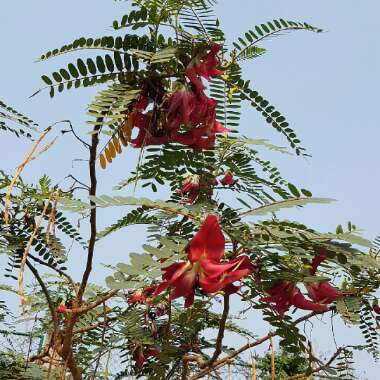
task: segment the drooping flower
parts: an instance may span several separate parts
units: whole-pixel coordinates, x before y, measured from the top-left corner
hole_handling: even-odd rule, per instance
[[[171,300],[181,297],[185,297],[185,308],[189,307],[194,301],[195,288],[198,284],[205,294],[210,294],[224,290],[230,293],[237,290],[237,288],[232,288],[230,285],[248,275],[253,271],[253,266],[247,256],[241,256],[226,262],[220,262],[224,255],[225,241],[217,216],[213,215],[208,215],[205,221],[200,229],[193,238],[187,247],[188,261],[184,262],[175,263],[163,269],[163,281],[158,287],[155,294],[159,294],[164,290],[168,288],[172,289],[170,296]]]
[[[308,294],[313,301],[322,304],[329,304],[334,302],[344,296],[342,292],[341,292],[330,284],[328,281],[316,283],[309,285],[307,284],[306,286]]]
[[[145,357],[143,351],[143,347],[141,344],[137,344],[139,345],[136,345],[132,352],[132,356],[136,363],[137,368],[140,370],[141,370],[143,366],[145,361]]]
[[[274,307],[280,316],[283,317],[286,311],[292,306],[305,310],[320,312],[327,311],[326,305],[311,302],[310,300],[307,300],[295,283],[290,282],[282,280],[270,288],[265,291],[270,295],[261,299],[262,301],[274,304]]]
[[[311,266],[310,274],[313,275],[315,274],[320,264],[327,259],[327,252],[325,248],[320,248],[318,254],[313,258]]]
[[[210,51],[203,57],[195,56],[189,64],[186,69],[186,74],[189,79],[193,84],[200,95],[205,94],[203,93],[204,87],[201,78],[202,77],[210,81],[210,76],[218,76],[223,74],[223,71],[216,68],[219,64],[219,60],[217,56],[218,52],[222,49],[221,45],[215,43],[210,46]]]
[[[225,186],[232,186],[235,182],[234,177],[231,171],[229,170],[228,169],[225,175],[220,181],[221,184]]]
[[[327,281],[305,284],[310,301],[305,297],[297,286],[297,282],[291,282],[282,280],[267,290],[266,291],[270,296],[262,298],[262,301],[275,304],[275,308],[281,317],[283,317],[285,312],[292,306],[302,309],[319,312],[328,311],[327,305],[328,305],[343,297],[345,295]],[[310,274],[314,276],[319,266],[327,257],[327,252],[323,247],[313,259],[311,265]]]
[[[136,367],[140,370],[142,369],[145,362],[148,357],[156,357],[159,355],[160,351],[157,347],[153,345],[149,346],[144,350],[144,348],[142,344],[136,344],[132,352],[132,356],[136,363]]]
[[[171,96],[168,101],[168,106],[167,117],[168,121],[171,125],[171,129],[177,129],[181,123],[185,123],[185,124],[190,122],[190,116],[193,111],[195,103],[195,96],[193,92],[188,90],[184,85],[175,91]],[[173,127],[176,126],[178,125],[178,127]]]
[[[197,198],[199,194],[200,190],[199,176],[194,174],[189,173],[185,179],[180,190],[179,188],[176,192],[182,194],[187,195],[188,204],[189,203],[194,203],[194,202]]]
[[[343,293],[334,287],[327,281],[322,281],[324,282],[319,282],[310,284],[306,284],[308,294],[313,301],[323,304],[329,304],[343,297]],[[313,258],[310,271],[311,276],[315,274],[320,264],[327,259],[327,252],[325,248],[321,248],[316,256]]]

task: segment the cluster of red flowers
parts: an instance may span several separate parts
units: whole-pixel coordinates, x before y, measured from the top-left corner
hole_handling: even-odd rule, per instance
[[[194,302],[195,289],[198,285],[205,294],[212,294],[221,291],[229,293],[234,293],[240,288],[232,284],[252,273],[254,267],[247,256],[240,256],[228,261],[221,262],[224,256],[225,240],[216,215],[208,215],[204,223],[190,242],[187,248],[188,261],[175,263],[164,269],[163,281],[157,288],[154,295],[158,295],[167,288],[171,288],[170,299],[172,300],[181,297],[185,297],[185,308],[189,307]]]
[[[217,185],[218,182],[216,178],[211,179],[213,180],[202,181],[206,183],[201,183],[201,179],[199,175],[189,173],[183,182],[181,188],[176,191],[180,194],[186,195],[187,199],[187,202],[191,204],[195,202],[199,195],[203,186],[203,190],[209,195],[212,195],[212,190],[213,186]],[[228,170],[225,175],[219,182],[224,186],[232,186],[235,182],[232,172]]]
[[[223,72],[217,68],[219,64],[218,54],[221,49],[220,45],[214,44],[208,48],[209,52],[205,54],[199,54],[192,59],[184,72],[191,83],[182,84],[176,81],[174,92],[168,96],[162,81],[150,81],[144,84],[142,93],[133,105],[125,125],[126,133],[134,147],[140,147],[150,145],[159,145],[171,142],[177,142],[191,147],[198,150],[213,148],[216,138],[216,134],[227,132],[226,128],[216,120],[216,110],[217,102],[205,95],[202,77],[209,80],[211,76],[220,76]],[[133,127],[138,129],[137,137],[130,139]],[[152,102],[154,108],[147,110]]]
[[[309,296],[311,300],[310,300],[305,297],[297,286],[297,283],[282,280],[267,290],[265,291],[270,295],[262,299],[262,301],[274,304],[274,307],[281,317],[283,317],[286,311],[292,306],[300,309],[318,312],[323,312],[328,310],[327,304],[328,305],[344,296],[343,293],[338,290],[327,281],[310,284],[305,285]],[[327,253],[325,249],[321,249],[318,255],[313,259],[310,271],[310,275],[315,275],[318,267],[327,257]]]

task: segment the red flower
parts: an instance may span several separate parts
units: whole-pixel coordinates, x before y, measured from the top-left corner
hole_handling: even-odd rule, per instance
[[[283,317],[286,311],[292,306],[294,306],[300,309],[313,311],[320,312],[327,311],[327,307],[324,305],[312,302],[306,299],[294,282],[281,281],[275,285],[267,290],[265,291],[271,296],[263,298],[262,297],[262,301],[275,304],[274,307],[281,317]]]
[[[144,351],[142,344],[137,344],[133,350],[132,352],[132,356],[135,361],[136,361],[136,365],[139,370],[141,370],[146,360],[146,358],[151,357],[156,357],[160,353],[159,349],[155,346],[150,346]]]
[[[328,282],[315,283],[311,285],[306,285],[307,290],[310,297],[313,301],[322,304],[329,304],[343,297],[343,293],[338,290],[334,287]]]
[[[310,270],[310,274],[313,275],[316,273],[317,269],[321,263],[327,259],[327,252],[325,248],[321,248],[319,251],[318,255],[313,258],[311,266],[313,268]]]
[[[141,344],[137,344],[139,345],[136,345],[132,352],[133,359],[135,360],[137,368],[141,370],[143,366],[145,361],[145,357],[143,351],[143,347]]]
[[[151,302],[151,297],[150,297],[154,292],[156,288],[155,286],[151,286],[144,289],[135,290],[128,298],[127,302],[132,305],[137,303],[144,304],[150,304]]]
[[[182,185],[182,188],[177,190],[177,193],[185,194],[187,195],[188,203],[194,203],[198,196],[200,191],[199,177],[200,176],[189,173]]]
[[[68,309],[67,308],[65,305],[66,304],[62,301],[59,305],[56,310],[58,314],[59,313],[62,314],[67,312]]]
[[[378,303],[375,303],[373,306],[373,310],[376,314],[380,315],[380,307]]]
[[[186,68],[186,74],[197,90],[200,95],[204,95],[203,94],[204,87],[200,77],[203,77],[209,81],[211,76],[218,76],[223,74],[223,71],[216,69],[219,64],[219,60],[217,56],[222,47],[218,44],[213,44],[210,48],[210,52],[205,55],[201,61],[199,56],[195,57]]]
[[[327,305],[343,297],[345,295],[334,287],[327,281],[309,284],[305,284],[308,294],[312,301],[306,299],[294,282],[288,282],[283,280],[278,283],[266,291],[270,296],[262,299],[264,302],[275,303],[275,308],[282,318],[284,314],[292,305],[300,309],[322,312],[328,310]],[[323,247],[312,261],[310,272],[311,275],[315,275],[319,265],[327,258],[327,252]]]
[[[175,263],[164,269],[163,281],[158,287],[155,294],[158,294],[169,287],[173,289],[170,295],[171,300],[181,297],[185,297],[185,308],[189,307],[194,301],[195,288],[198,284],[205,293],[209,294],[224,290],[230,293],[236,291],[237,287],[233,288],[230,285],[248,275],[253,271],[253,266],[248,257],[244,256],[238,257],[230,261],[221,263],[220,261],[224,255],[224,249],[225,243],[224,236],[220,228],[217,216],[213,215],[208,215],[204,223],[187,247],[188,261],[184,262]]]
[[[329,283],[328,281],[323,282],[308,284],[306,286],[308,294],[313,301],[323,304],[329,304],[343,297],[343,293],[338,290]],[[318,255],[313,258],[311,266],[310,274],[314,276],[320,264],[327,259],[327,250],[324,248],[320,248]]]
[[[224,177],[220,181],[221,184],[225,186],[232,186],[235,182],[232,172],[229,170],[228,169]]]
[[[169,99],[168,103],[169,103],[167,114],[168,121],[175,125],[185,123],[183,124],[189,123],[191,114],[193,110],[195,103],[195,96],[193,92],[188,90],[184,86],[173,93]]]

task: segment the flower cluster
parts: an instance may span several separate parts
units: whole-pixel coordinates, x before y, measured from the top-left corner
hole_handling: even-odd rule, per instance
[[[175,82],[174,91],[169,95],[166,90],[164,81],[157,79],[146,82],[143,86],[141,94],[130,108],[127,119],[122,127],[123,133],[134,147],[138,148],[149,145],[159,145],[174,142],[189,146],[196,150],[210,149],[215,146],[216,134],[228,132],[226,128],[216,120],[216,112],[217,102],[205,95],[202,78],[210,80],[211,76],[220,76],[223,72],[217,68],[220,62],[218,56],[221,46],[213,43],[208,49],[208,53],[199,53],[189,63],[185,71],[186,76],[190,82],[183,83]],[[131,135],[134,128],[138,130],[138,135],[132,139]]]
[[[240,288],[233,283],[247,276],[252,273],[254,267],[247,256],[240,256],[228,261],[221,262],[224,256],[225,242],[224,236],[221,230],[217,216],[213,215],[208,215],[202,226],[190,242],[187,248],[188,261],[175,263],[163,269],[163,281],[157,288],[154,294],[157,295],[166,289],[171,288],[170,298],[171,300],[181,297],[185,297],[185,308],[189,307],[194,301],[195,290],[198,285],[205,294],[211,294],[222,291],[232,294]]]
[[[306,288],[311,301],[305,297],[297,286],[297,283],[283,280],[277,283],[266,291],[269,296],[262,298],[262,301],[274,304],[275,309],[282,318],[286,311],[292,306],[300,309],[318,312],[323,312],[328,310],[327,304],[328,305],[344,296],[343,293],[338,290],[327,281],[310,284],[306,284]],[[321,249],[318,255],[313,259],[310,271],[310,275],[315,275],[318,267],[327,257],[327,253],[325,249]]]

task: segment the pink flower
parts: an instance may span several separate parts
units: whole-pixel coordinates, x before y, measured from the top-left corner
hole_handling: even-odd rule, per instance
[[[184,194],[188,195],[187,196],[188,203],[194,203],[194,202],[197,198],[199,194],[200,190],[199,176],[189,173],[185,180],[184,181],[181,188],[177,190],[177,193]]]
[[[238,288],[230,286],[235,282],[250,274],[253,270],[253,266],[247,256],[241,256],[226,262],[220,262],[224,255],[224,249],[225,243],[224,236],[220,227],[217,216],[209,214],[200,229],[193,238],[187,247],[188,261],[184,262],[175,263],[164,269],[163,281],[158,287],[155,294],[159,294],[164,290],[168,288],[172,289],[170,296],[171,300],[181,297],[185,297],[185,308],[189,307],[193,303],[194,299],[195,288],[198,284],[205,294],[211,294],[223,290],[229,293],[236,292]]]
[[[221,184],[225,186],[232,186],[235,182],[232,172],[229,170],[228,169],[225,175],[220,181]]]

